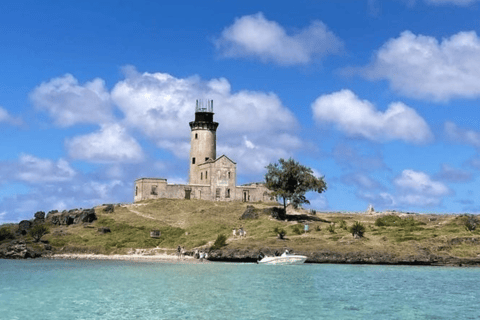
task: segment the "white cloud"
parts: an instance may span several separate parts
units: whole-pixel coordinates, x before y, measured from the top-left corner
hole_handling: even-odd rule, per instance
[[[3,224],[8,222],[10,222],[5,220],[6,218],[6,216],[7,212],[5,211],[1,212],[0,213],[0,224]]]
[[[202,98],[214,99],[215,121],[219,122],[217,141],[217,155],[225,154],[235,161],[239,161],[239,167],[246,165],[255,172],[280,156],[288,154],[287,149],[294,149],[301,145],[301,141],[296,136],[289,133],[298,125],[295,116],[284,106],[275,94],[256,91],[246,91],[232,92],[228,80],[222,78],[205,81],[196,76],[188,78],[176,78],[168,74],[160,73],[145,73],[141,74],[129,68],[126,79],[116,84],[112,92],[112,99],[125,115],[123,124],[142,132],[151,139],[160,147],[171,151],[179,158],[188,158],[190,130],[188,123],[195,118],[195,99]],[[243,139],[247,136],[248,140]]]
[[[281,145],[281,137],[277,137],[280,139],[277,143],[273,143],[270,145],[264,143],[260,144],[253,142],[245,135],[241,143],[238,142],[227,145],[223,144],[218,145],[218,152],[217,156],[224,154],[237,163],[237,170],[239,174],[256,174],[266,172],[265,167],[270,163],[276,161],[280,158],[287,158],[292,156],[292,152],[288,151],[289,148]]]
[[[56,162],[48,159],[42,159],[26,154],[20,156],[16,175],[18,179],[30,183],[58,182],[69,181],[76,175],[75,169],[71,168],[68,162],[64,159],[60,159]]]
[[[452,122],[447,121],[444,125],[444,130],[446,135],[449,139],[458,143],[464,143],[469,144],[477,148],[480,148],[480,132],[478,131],[471,130],[459,128],[457,125]]]
[[[405,169],[402,174],[393,180],[394,184],[399,188],[401,192],[396,198],[397,202],[408,205],[419,206],[431,206],[440,204],[443,197],[449,195],[451,192],[447,186],[440,182],[432,180],[426,173],[420,171],[416,171],[409,169]]]
[[[7,110],[6,110],[0,106],[0,123],[3,122],[15,125],[20,125],[22,122],[20,118],[17,118],[10,115]]]
[[[316,58],[321,58],[327,55],[339,52],[343,47],[341,40],[332,32],[327,27],[322,21],[315,20],[307,27],[290,34],[280,25],[276,22],[267,20],[261,12],[256,14],[243,16],[236,19],[234,23],[223,30],[221,36],[216,42],[217,49],[226,57],[255,57],[265,62],[272,61],[283,65],[306,64],[311,62]]]
[[[394,184],[402,189],[416,192],[428,195],[437,196],[441,196],[446,195],[450,192],[447,186],[440,182],[434,181],[425,173],[420,171],[416,171],[409,169],[405,169],[399,177],[394,180]]]
[[[329,208],[328,200],[324,194],[320,194],[311,192],[306,195],[307,199],[309,199],[310,203],[311,204],[305,204],[304,207],[316,210],[325,210]]]
[[[453,98],[475,98],[480,96],[480,54],[480,40],[474,31],[457,33],[449,38],[445,38],[440,42],[432,36],[416,35],[409,31],[404,31],[398,38],[390,39],[377,51],[371,64],[364,69],[364,74],[373,79],[385,79],[389,81],[392,88],[408,96],[439,101],[447,101]]]
[[[339,129],[353,136],[360,136],[375,141],[403,140],[408,142],[421,143],[431,140],[433,136],[427,124],[423,118],[417,114],[415,110],[400,102],[391,103],[385,112],[378,111],[372,103],[366,100],[360,100],[352,91],[344,89],[344,90],[321,96],[314,101],[312,108],[315,119],[320,122],[328,122],[335,123]]]
[[[144,157],[142,149],[135,139],[128,135],[125,129],[118,124],[102,125],[100,131],[81,136],[78,136],[66,141],[66,144],[69,154],[72,158],[86,160],[94,162],[132,162],[141,161]]]
[[[291,112],[283,106],[280,100],[275,94],[255,91],[240,91],[232,94],[229,81],[223,78],[205,81],[196,76],[188,78],[176,78],[166,73],[147,73],[141,74],[130,72],[125,80],[117,83],[112,91],[112,98],[125,115],[125,123],[142,131],[148,136],[159,141],[163,139],[189,137],[190,131],[188,123],[194,120],[195,99],[206,97],[214,100],[215,121],[220,122],[222,132],[270,132],[280,127],[286,130],[292,129],[296,122],[295,118]]]
[[[63,127],[71,126],[77,123],[104,123],[112,120],[110,97],[103,80],[97,78],[90,82],[80,85],[77,80],[71,74],[67,74],[62,77],[55,78],[47,82],[42,83],[31,92],[30,97],[35,107],[40,110],[44,110],[50,113],[56,124]]]
[[[409,169],[404,169],[402,173],[393,180],[393,184],[396,188],[395,193],[386,192],[374,193],[359,189],[357,195],[361,198],[373,203],[375,207],[385,207],[394,209],[403,208],[409,210],[413,207],[428,207],[437,206],[441,204],[443,197],[451,195],[452,191],[444,184],[438,181],[433,180],[430,176],[423,172]]]

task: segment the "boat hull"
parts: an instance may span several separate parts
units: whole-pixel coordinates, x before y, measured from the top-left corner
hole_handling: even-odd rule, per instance
[[[292,255],[290,256],[268,257],[263,258],[262,260],[258,261],[258,264],[273,265],[297,265],[302,264],[306,261],[307,257],[306,256]]]

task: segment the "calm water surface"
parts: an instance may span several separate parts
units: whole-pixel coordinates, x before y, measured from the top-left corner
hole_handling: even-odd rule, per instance
[[[253,264],[229,264],[225,263],[187,264],[108,261],[0,260],[0,319],[480,319],[480,268],[415,267],[389,266],[338,265],[264,266]]]

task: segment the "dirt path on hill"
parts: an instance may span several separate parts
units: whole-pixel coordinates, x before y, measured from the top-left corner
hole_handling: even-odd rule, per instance
[[[153,220],[160,221],[165,224],[176,227],[183,228],[186,226],[186,222],[184,221],[179,221],[175,223],[171,221],[169,221],[164,218],[157,218],[144,214],[133,209],[131,208],[135,206],[136,205],[125,205],[124,207],[127,209],[131,212],[139,216],[149,219]]]
[[[160,221],[162,221],[164,220],[160,219],[143,214],[137,211],[132,209],[130,205],[126,205],[125,208],[126,208],[133,213],[134,213],[139,216],[149,219]]]

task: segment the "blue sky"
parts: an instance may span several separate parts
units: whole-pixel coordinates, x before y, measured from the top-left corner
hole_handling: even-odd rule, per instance
[[[372,203],[376,209],[442,213],[479,212],[480,129],[478,105],[480,94],[480,0],[410,0],[374,1],[279,1],[211,1],[199,5],[198,1],[155,2],[151,1],[3,1],[0,7],[0,223],[31,218],[36,211],[60,210],[133,200],[133,181],[140,177],[165,177],[169,182],[184,183],[188,179],[189,122],[194,118],[195,99],[214,99],[215,118],[220,124],[217,133],[217,155],[225,154],[237,162],[238,184],[263,180],[266,165],[281,158],[292,157],[326,178],[329,188],[323,195],[310,194],[311,206],[319,210],[363,211]]]

